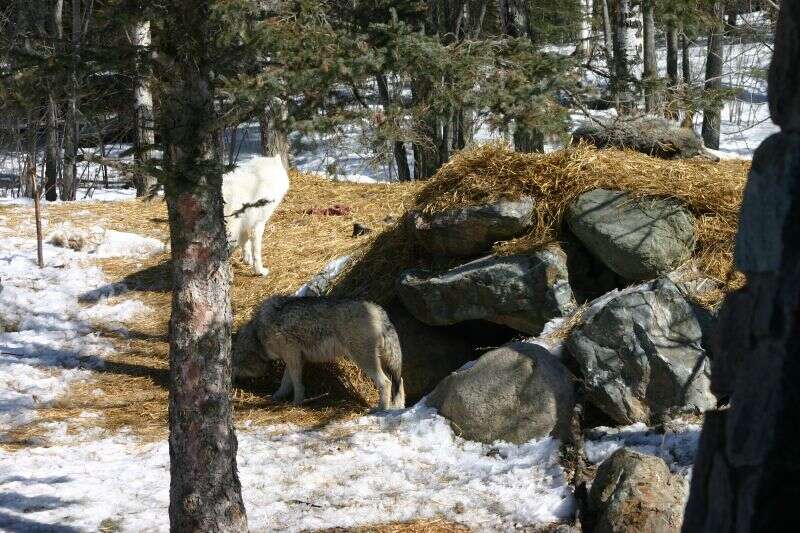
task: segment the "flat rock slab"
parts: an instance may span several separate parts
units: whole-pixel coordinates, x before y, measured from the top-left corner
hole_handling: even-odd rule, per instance
[[[568,279],[565,254],[557,250],[540,250],[530,255],[488,256],[468,263],[438,275],[422,270],[409,270],[402,273],[397,284],[398,295],[409,311],[419,320],[430,325],[450,325],[469,320],[485,320],[505,325],[532,335],[540,333],[545,323],[553,318],[568,316],[576,307]]]
[[[411,212],[410,217],[413,231],[419,244],[430,254],[452,257],[473,257],[490,250],[495,242],[511,239],[524,233],[531,227],[535,205],[533,198],[524,198],[517,201],[500,201],[489,204],[452,209],[430,216],[426,216],[418,212]]]
[[[590,490],[588,502],[591,526],[586,530],[601,533],[669,533],[681,531],[685,501],[687,496],[687,487],[681,476],[670,473],[666,463],[659,457],[639,453],[623,448],[614,453],[600,465]]]
[[[567,434],[575,402],[573,377],[562,363],[541,345],[524,342],[516,342],[486,353],[468,368],[454,373],[444,379],[428,397],[427,404],[438,409],[440,414],[450,420],[456,432],[466,439],[489,443],[499,440],[515,443],[520,443],[552,435],[559,437]]]
[[[671,280],[662,279],[604,296],[594,302],[585,313],[581,323],[571,332],[566,344],[568,354],[573,358],[583,377],[588,400],[622,426],[637,422],[656,423],[663,417],[676,413],[714,408],[716,401],[710,390],[710,362],[702,345],[702,330],[694,309]]]
[[[567,223],[574,234],[595,256],[614,272],[628,280],[644,280],[656,278],[670,272],[690,258],[695,247],[694,216],[677,201],[666,199],[634,199],[626,192],[597,189],[581,194],[569,207],[566,214]]]

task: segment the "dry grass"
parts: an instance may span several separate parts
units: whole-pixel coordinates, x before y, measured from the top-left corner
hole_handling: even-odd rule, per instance
[[[494,251],[501,254],[526,253],[559,241],[563,215],[569,204],[582,193],[597,188],[617,189],[631,192],[637,198],[652,197],[675,198],[683,202],[696,217],[697,246],[695,259],[703,274],[719,282],[724,289],[704,295],[708,304],[720,301],[726,291],[741,285],[743,277],[732,270],[734,240],[743,190],[750,163],[746,161],[663,160],[632,151],[600,150],[584,145],[545,154],[514,153],[500,144],[488,144],[458,154],[422,187],[415,198],[413,208],[430,215],[453,208],[527,196],[536,200],[536,221],[529,233],[511,241],[496,243]],[[414,266],[430,266],[415,245],[402,221],[390,230],[374,237],[372,245],[363,249],[357,259],[336,283],[335,293],[355,295],[382,302],[391,299],[394,281],[401,270]]]
[[[129,292],[117,298],[136,298],[146,304],[152,311],[132,324],[126,338],[108,330],[102,334],[114,342],[118,352],[109,358],[106,367],[94,373],[91,380],[74,384],[67,395],[40,410],[37,422],[6,435],[6,446],[19,446],[46,434],[47,422],[69,422],[69,431],[79,432],[88,427],[97,427],[111,431],[129,428],[146,441],[161,438],[166,434],[168,350],[167,334],[171,303],[171,272],[168,252],[139,261],[128,258],[97,260],[111,282],[124,284]],[[294,291],[333,259],[351,253],[368,242],[365,237],[351,238],[353,223],[358,222],[379,231],[388,227],[386,217],[399,218],[411,205],[418,186],[412,184],[370,185],[331,182],[311,175],[290,173],[291,189],[272,219],[264,237],[264,263],[271,271],[266,278],[254,275],[237,254],[233,259],[234,277],[232,299],[236,328],[248,319],[253,308],[270,295]],[[244,381],[233,391],[237,421],[250,420],[257,424],[288,422],[308,427],[361,414],[377,401],[377,391],[350,361],[337,362],[308,369],[308,397],[317,399],[299,407],[271,403],[268,395],[279,386],[281,369],[277,366],[263,379]],[[107,229],[133,232],[168,241],[168,224],[165,202],[128,201],[46,205],[43,216],[50,226],[67,221],[78,227],[101,225]],[[2,206],[0,213],[6,225],[20,227],[25,236],[34,236],[30,208]],[[336,203],[350,206],[347,216],[307,215],[305,211],[313,207],[327,207]],[[102,414],[97,417],[80,417],[81,412]]]

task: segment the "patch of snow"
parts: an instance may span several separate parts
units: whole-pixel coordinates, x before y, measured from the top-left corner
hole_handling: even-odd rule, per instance
[[[113,304],[102,297],[94,299],[94,305],[83,306],[81,302],[87,294],[107,286],[105,277],[100,269],[90,263],[90,254],[44,244],[45,268],[39,269],[36,263],[36,244],[33,240],[7,236],[0,240],[0,277],[2,284],[0,295],[0,322],[5,330],[0,336],[0,427],[7,429],[34,419],[36,407],[50,402],[66,390],[72,381],[89,377],[88,369],[103,365],[103,359],[114,347],[95,332],[93,324],[102,324],[117,328],[147,309],[138,301],[129,301]]]
[[[690,476],[692,465],[697,451],[701,429],[700,425],[679,420],[669,422],[666,431],[658,432],[642,423],[638,423],[620,428],[599,427],[587,432],[587,437],[585,441],[585,450],[588,461],[595,464],[600,463],[620,448],[625,447],[638,452],[660,457],[665,461],[672,471],[686,476]]]
[[[99,258],[124,257],[146,257],[165,250],[165,244],[155,238],[143,236],[137,234],[112,230],[106,230],[104,239],[95,252],[95,256]]]
[[[322,429],[304,430],[287,424],[239,432],[238,467],[250,526],[252,531],[299,531],[307,529],[353,526],[440,516],[465,524],[479,531],[500,531],[569,519],[574,513],[574,500],[558,462],[558,440],[548,439],[515,445],[500,442],[490,445],[466,441],[454,435],[449,423],[429,408],[417,407],[401,413],[371,416],[330,424]],[[14,453],[0,451],[0,471],[4,471],[4,515],[0,515],[0,528],[49,527],[55,525],[95,531],[102,520],[117,522],[122,531],[168,531],[169,456],[167,442],[139,446],[130,436],[121,435],[82,443],[65,443],[47,448],[27,448]]]

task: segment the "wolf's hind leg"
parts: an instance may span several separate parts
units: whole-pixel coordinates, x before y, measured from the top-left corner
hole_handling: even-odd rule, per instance
[[[252,264],[256,273],[262,276],[268,276],[269,270],[264,267],[262,261],[262,240],[265,227],[265,223],[263,222],[257,225],[253,230],[251,237],[252,254],[253,262]]]
[[[387,410],[393,407],[391,395],[391,380],[386,376],[381,367],[380,362],[378,357],[371,358],[367,358],[368,364],[361,368],[378,388],[380,398],[378,408],[381,410]]]

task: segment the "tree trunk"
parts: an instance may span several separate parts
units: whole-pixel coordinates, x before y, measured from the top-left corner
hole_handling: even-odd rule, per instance
[[[666,29],[667,61],[667,101],[665,107],[665,116],[671,120],[678,120],[677,91],[679,84],[678,61],[678,29],[675,23],[670,23]]]
[[[408,164],[406,148],[403,142],[395,139],[392,143],[394,157],[399,181],[411,181],[410,170]],[[376,76],[376,80],[380,99],[385,113],[389,113],[389,109],[392,104],[387,80],[385,75],[381,73]]]
[[[578,43],[576,49],[576,53],[582,58],[587,59],[591,56],[592,42],[592,24],[594,12],[594,4],[593,0],[580,0],[581,15],[581,19],[578,37]]]
[[[72,62],[69,80],[69,95],[67,99],[67,109],[65,119],[64,144],[64,165],[60,195],[61,199],[67,201],[75,201],[79,184],[79,178],[77,168],[77,158],[79,147],[80,132],[79,103],[79,89],[78,70],[80,63],[80,45],[82,34],[81,0],[72,0],[72,36],[71,40],[72,52]]]
[[[55,201],[58,197],[57,192],[58,168],[61,157],[59,142],[58,125],[58,110],[56,89],[57,80],[51,78],[47,104],[46,164],[45,175],[45,197],[47,201]],[[55,0],[51,14],[51,38],[53,42],[53,49],[57,55],[63,52],[63,0]]]
[[[800,60],[800,3],[782,1],[775,36],[775,48],[769,75],[769,102],[772,119],[783,130],[764,141],[755,153],[744,197],[736,244],[736,265],[747,277],[747,286],[727,297],[722,309],[719,340],[712,364],[712,390],[728,407],[706,413],[692,476],[691,489],[683,526],[684,533],[722,533],[788,530],[787,525],[795,522],[800,464],[797,460],[796,435],[800,422],[800,306],[800,188],[797,181],[800,176],[800,134],[800,98],[796,89],[800,81],[797,65]]]
[[[683,81],[682,85],[683,91],[683,96],[685,104],[685,114],[681,125],[684,127],[693,128],[694,109],[691,100],[690,95],[692,83],[691,60],[690,49],[690,42],[685,33],[682,36],[682,73]]]
[[[134,156],[135,168],[134,184],[136,189],[136,196],[140,197],[149,195],[156,185],[156,178],[147,168],[153,157],[153,148],[155,143],[153,98],[150,83],[151,71],[145,58],[151,44],[150,20],[136,21],[131,31],[131,43],[136,49],[137,54],[133,106],[135,125]]]
[[[37,127],[39,122],[38,118],[33,110],[28,112],[27,120],[26,139],[25,145],[26,153],[25,165],[24,163],[23,170],[20,176],[20,195],[29,198],[33,198],[35,194],[35,188],[37,157]]]
[[[614,47],[613,31],[610,18],[608,0],[602,0],[603,29],[604,43],[604,53],[608,67],[609,73],[613,81],[614,67],[614,57],[613,53]]]
[[[540,130],[516,126],[513,136],[514,149],[518,152],[531,153],[535,152],[542,153],[544,152],[544,135]]]
[[[273,98],[270,102],[265,105],[259,119],[260,130],[261,148],[262,155],[270,157],[279,155],[285,168],[288,169],[289,165],[289,142],[285,123],[288,117],[288,109],[286,103],[278,98]]]
[[[638,4],[634,4],[631,0],[618,0],[615,20],[616,24],[614,35],[614,74],[612,83],[617,109],[620,114],[630,114],[635,110],[637,103],[636,77],[641,69],[641,47],[640,43],[641,29],[641,18]]]
[[[234,430],[231,400],[231,338],[232,316],[230,297],[231,274],[223,216],[222,165],[213,152],[216,114],[213,102],[213,59],[221,52],[214,47],[214,35],[222,31],[211,20],[211,0],[174,0],[166,3],[165,34],[171,37],[162,44],[164,55],[174,60],[174,66],[161,74],[164,93],[159,126],[164,144],[165,191],[170,223],[173,289],[170,340],[169,442],[171,475],[169,517],[172,532],[247,531],[247,522],[236,465],[237,442]]]
[[[737,12],[735,6],[730,6],[727,10],[726,17],[726,21],[727,25],[731,28],[735,28],[737,25]]]
[[[703,112],[702,137],[706,147],[714,149],[719,149],[722,104],[719,94],[721,87],[723,49],[722,44],[723,33],[722,14],[722,8],[723,4],[721,0],[717,0],[714,4],[714,22],[708,40],[708,50],[705,80],[706,101],[710,103],[705,106]]]
[[[658,96],[657,92],[658,78],[655,38],[654,0],[643,0],[642,4],[643,14],[643,57],[644,61],[643,80],[643,84],[645,95],[645,108],[646,112],[651,113],[655,112],[658,106]]]
[[[57,201],[57,189],[58,165],[60,157],[57,115],[57,105],[55,100],[55,96],[52,91],[48,96],[47,113],[47,117],[45,177],[45,197],[47,201]]]
[[[415,179],[426,179],[433,176],[438,170],[442,163],[439,158],[439,147],[442,141],[442,134],[439,118],[434,111],[429,109],[428,114],[420,123],[418,131],[421,141],[413,144],[414,156],[414,171]],[[415,105],[421,105],[428,101],[431,90],[429,79],[418,78],[412,81],[412,94]]]

